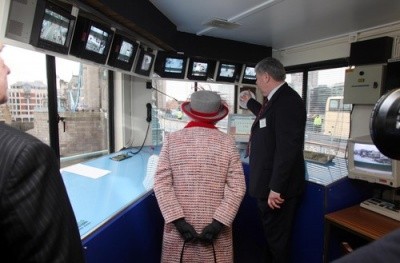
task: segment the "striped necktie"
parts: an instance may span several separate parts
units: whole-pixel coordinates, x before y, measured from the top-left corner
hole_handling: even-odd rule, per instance
[[[251,129],[251,131],[248,144],[246,150],[246,157],[249,156],[250,152],[251,139],[255,125],[259,122],[261,115],[265,112],[266,106],[268,102],[268,98],[266,97],[265,96],[263,103],[263,104],[256,117],[256,118],[253,123]]]

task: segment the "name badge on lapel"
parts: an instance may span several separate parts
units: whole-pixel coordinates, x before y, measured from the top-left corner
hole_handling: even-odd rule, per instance
[[[262,120],[261,118],[259,122],[260,128],[262,128],[266,127],[266,118],[262,118]]]

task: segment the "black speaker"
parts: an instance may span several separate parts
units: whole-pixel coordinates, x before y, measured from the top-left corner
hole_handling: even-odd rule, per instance
[[[389,58],[391,58],[393,42],[393,37],[380,37],[382,38],[377,38],[363,41],[355,42],[351,44],[350,53],[350,57],[349,59],[350,65],[356,65],[375,64],[386,63]]]

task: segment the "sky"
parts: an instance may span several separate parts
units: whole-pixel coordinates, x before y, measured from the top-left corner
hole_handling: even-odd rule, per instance
[[[11,85],[18,81],[26,81],[30,82],[35,81],[41,81],[45,84],[47,82],[46,77],[46,57],[44,54],[16,47],[6,45],[2,50],[1,55],[5,62],[8,67],[10,68],[11,72],[8,77],[8,81],[9,85]],[[79,63],[59,58],[57,58],[56,61],[57,74],[62,80],[69,81],[71,78],[72,74],[79,74]]]

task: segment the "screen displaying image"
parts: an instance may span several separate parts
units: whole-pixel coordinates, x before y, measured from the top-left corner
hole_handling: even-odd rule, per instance
[[[256,79],[256,75],[255,68],[253,67],[246,67],[245,70],[244,74],[244,78],[252,80],[255,80]]]
[[[87,50],[95,52],[102,55],[104,53],[109,35],[108,33],[94,26],[91,26],[90,29],[87,42],[85,47]]]
[[[118,60],[126,62],[130,62],[129,61],[133,53],[133,50],[134,48],[132,44],[125,41],[122,41],[121,47],[117,58]]]
[[[183,68],[183,59],[175,58],[166,58],[165,63],[165,72],[176,73],[181,73]]]
[[[206,76],[207,71],[208,63],[200,62],[193,62],[192,75],[197,76]]]
[[[375,145],[358,143],[354,143],[354,164],[355,168],[367,170],[373,170],[383,172],[387,172],[391,175],[392,168],[392,164],[391,159],[382,154],[376,147]]]
[[[152,61],[152,57],[150,55],[144,54],[140,69],[144,71],[148,71],[150,68]]]
[[[70,19],[67,18],[53,11],[46,8],[44,18],[43,18],[40,36],[41,39],[61,45],[65,45],[66,39],[68,34],[68,30],[70,22]]]
[[[235,65],[227,64],[223,64],[221,65],[220,76],[223,77],[229,77],[229,78],[234,76],[235,69]]]

